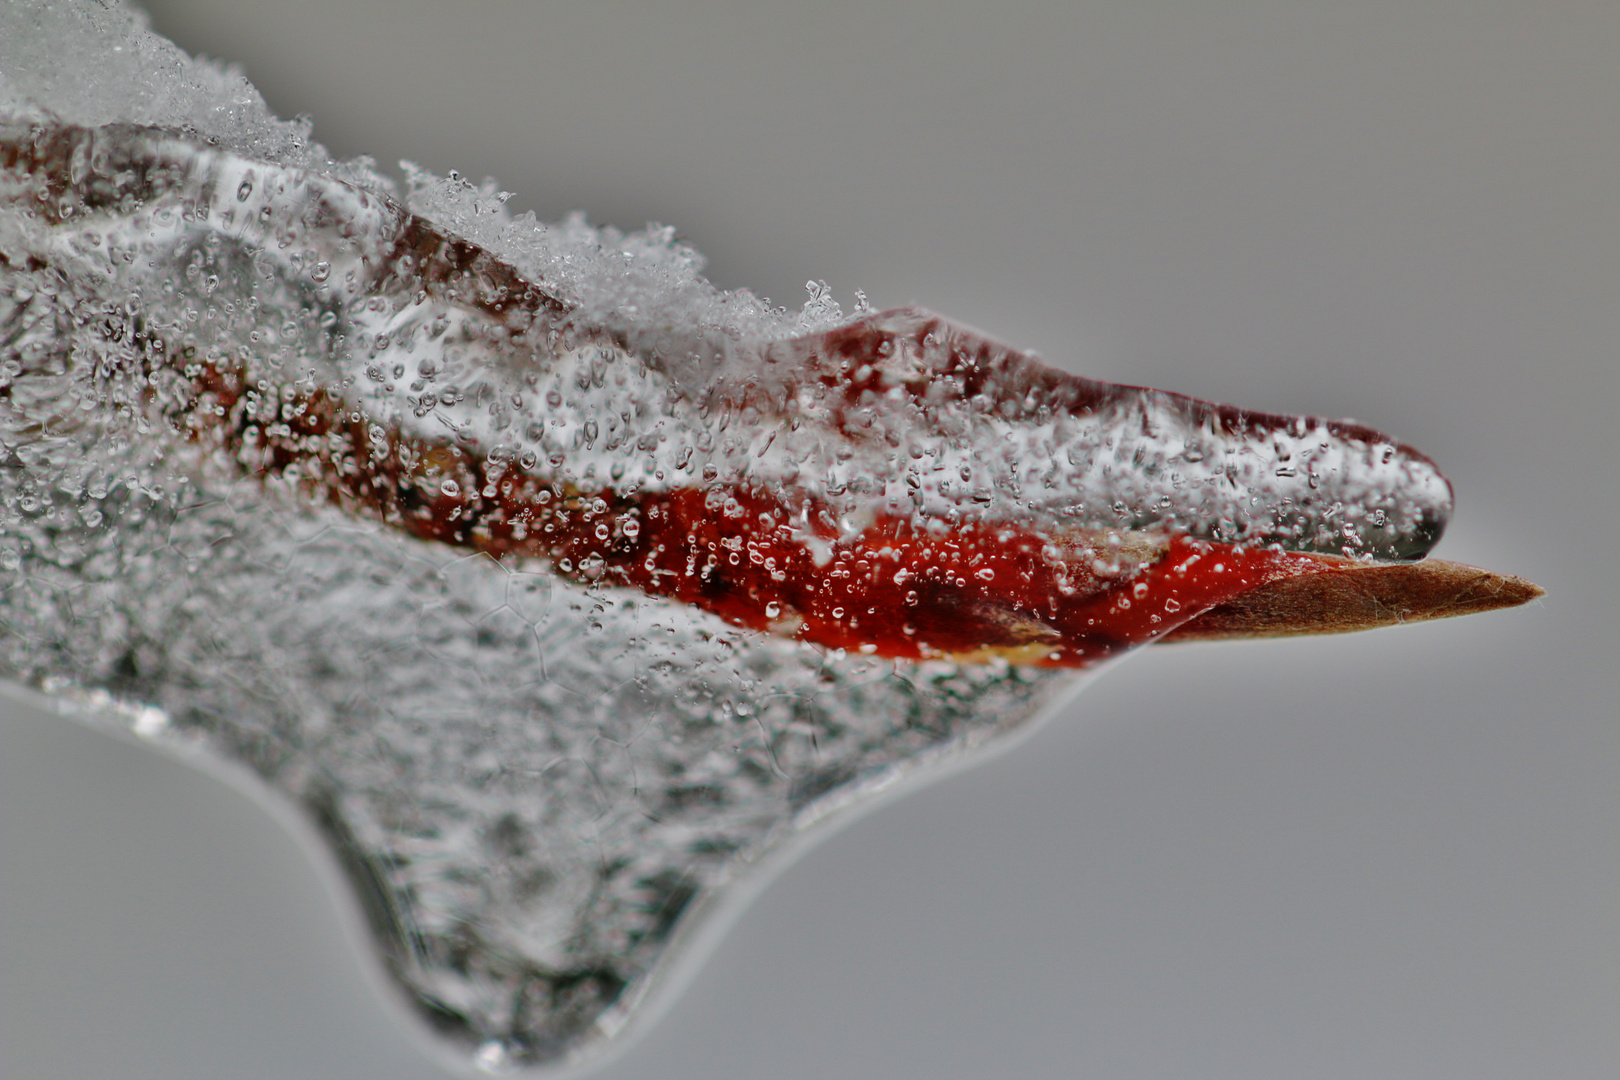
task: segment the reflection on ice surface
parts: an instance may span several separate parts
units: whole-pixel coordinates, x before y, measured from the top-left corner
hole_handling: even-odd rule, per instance
[[[124,718],[146,737],[194,744],[247,766],[311,815],[353,877],[390,969],[437,1025],[489,1064],[556,1061],[616,1031],[721,888],[808,823],[927,763],[958,756],[1024,724],[1075,683],[1074,670],[1160,637],[1280,629],[1243,597],[1426,552],[1442,529],[1451,494],[1429,461],[1365,427],[1244,414],[1167,394],[1079,381],[922,311],[843,314],[819,286],[797,317],[703,282],[699,257],[661,232],[634,235],[508,218],[497,192],[415,173],[404,200],[364,163],[331,163],[303,128],[273,120],[246,83],[189,61],[120,12],[90,6],[7,16],[0,123],[0,672]],[[57,79],[90,59],[106,76],[89,87]]]

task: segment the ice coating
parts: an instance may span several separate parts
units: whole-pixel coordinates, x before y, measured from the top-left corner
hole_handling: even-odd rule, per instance
[[[123,122],[172,127],[243,154],[324,172],[362,186],[390,191],[393,184],[363,160],[335,161],[312,137],[308,118],[285,121],[274,116],[240,70],[194,59],[166,39],[149,31],[145,13],[116,2],[41,3],[9,0],[0,7],[0,108],[12,115],[38,114],[42,109],[58,120],[89,126]]]
[[[332,163],[212,68],[191,63],[120,10],[68,7],[41,13],[31,41],[72,33],[131,46],[167,97],[73,90],[6,54],[8,108],[0,142],[0,673],[130,718],[147,738],[194,744],[246,765],[318,822],[358,886],[389,968],[438,1027],[496,1064],[566,1061],[616,1032],[726,885],[798,830],[877,787],[1018,729],[1077,683],[1071,670],[1172,632],[1255,585],[1322,571],[1321,554],[1383,559],[1420,557],[1441,531],[1451,493],[1427,459],[1359,425],[1249,414],[1164,393],[1079,380],[923,310],[841,314],[819,294],[797,319],[702,281],[698,257],[658,231],[632,236],[508,219],[494,190],[413,173],[406,207],[362,165]]]
[[[827,331],[778,341],[640,321],[622,304],[604,319],[540,273],[526,279],[487,252],[400,209],[380,195],[313,173],[255,162],[157,129],[13,126],[5,134],[8,159],[50,229],[46,259],[72,258],[109,279],[152,274],[155,248],[231,319],[190,327],[184,292],[164,316],[130,312],[152,324],[151,342],[181,335],[205,363],[262,363],[246,380],[288,384],[302,378],[342,394],[374,422],[428,441],[446,436],[568,487],[668,489],[693,483],[803,489],[843,518],[876,506],[945,520],[1039,518],[1057,525],[1138,529],[1156,525],[1210,539],[1385,558],[1420,558],[1437,539],[1450,503],[1449,487],[1429,460],[1370,429],[1344,422],[1252,414],[1175,395],[1070,377],[924,311],[902,310],[863,316]],[[138,212],[132,231],[98,219],[108,205]],[[245,328],[255,348],[249,360],[228,356]],[[266,319],[261,307],[300,316]],[[147,266],[125,272],[137,252]]]

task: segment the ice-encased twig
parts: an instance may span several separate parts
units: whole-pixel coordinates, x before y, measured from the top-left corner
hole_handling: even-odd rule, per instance
[[[700,283],[682,250],[657,237],[615,248],[603,234],[564,229],[509,243],[499,214],[456,220],[441,203],[485,198],[453,183],[416,193],[438,222],[398,206],[382,185],[311,159],[267,160],[192,133],[128,123],[74,125],[35,108],[14,114],[0,135],[0,669],[11,679],[142,704],[143,727],[243,762],[312,815],[356,879],[390,968],[440,1026],[513,1062],[555,1061],[594,1044],[634,1003],[703,899],[811,819],[894,776],[1009,732],[1075,683],[1070,675],[1010,661],[1082,664],[1152,639],[1295,631],[1333,621],[1308,605],[1337,589],[1366,599],[1364,623],[1414,615],[1400,604],[1429,588],[1431,612],[1523,601],[1529,587],[1498,576],[1465,580],[1377,560],[1420,556],[1440,533],[1451,493],[1427,459],[1359,425],[1248,414],[1162,393],[1077,380],[924,311],[774,321]]]

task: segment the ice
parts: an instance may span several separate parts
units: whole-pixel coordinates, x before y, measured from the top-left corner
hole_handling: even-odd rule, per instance
[[[924,310],[843,313],[819,281],[798,314],[708,284],[698,255],[662,228],[634,234],[508,215],[499,189],[409,168],[403,196],[366,161],[332,162],[303,123],[276,120],[240,74],[191,60],[126,9],[90,3],[4,7],[0,74],[0,673],[149,738],[239,762],[310,816],[351,875],[388,968],[435,1026],[487,1067],[570,1061],[617,1033],[733,883],[812,825],[879,789],[1026,729],[1100,660],[1168,634],[1267,574],[1302,573],[1313,553],[1378,560],[1419,558],[1440,535],[1450,488],[1423,456],[1358,424],[1249,414],[1164,393],[1079,380]],[[1226,559],[1206,581],[1186,567]]]
[[[320,171],[355,184],[388,191],[393,185],[363,160],[336,162],[310,137],[311,123],[305,118],[284,122],[270,113],[259,93],[238,70],[191,58],[171,42],[147,30],[145,13],[119,4],[80,0],[61,4],[9,0],[0,10],[0,105],[13,115],[27,115],[42,108],[63,121],[89,126],[125,122],[173,128],[244,155]]]

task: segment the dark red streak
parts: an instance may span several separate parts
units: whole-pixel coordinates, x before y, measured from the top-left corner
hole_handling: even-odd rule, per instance
[[[880,515],[858,528],[839,528],[814,497],[723,487],[628,492],[571,490],[465,449],[378,427],[321,390],[284,400],[247,389],[239,376],[210,367],[194,382],[195,396],[175,419],[193,440],[217,445],[249,475],[292,483],[307,495],[402,529],[415,537],[501,557],[545,559],[558,574],[578,582],[627,587],[699,607],[738,626],[838,649],[897,659],[949,658],[1078,668],[1164,635],[1206,610],[1266,581],[1330,568],[1310,555],[1237,547],[1178,536],[1085,532],[1049,535],[1017,523],[967,523],[948,530],[916,530],[909,518]]]

